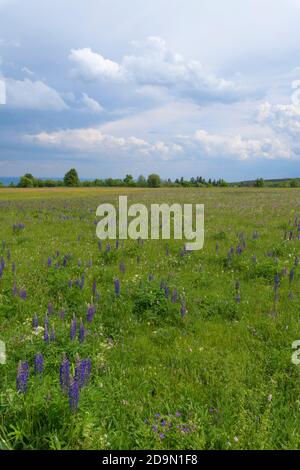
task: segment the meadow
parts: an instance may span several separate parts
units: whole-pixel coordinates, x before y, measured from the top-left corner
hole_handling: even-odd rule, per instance
[[[0,189],[0,339],[6,343],[7,362],[0,365],[0,449],[300,449],[300,367],[292,363],[292,343],[300,338],[300,195],[299,189],[250,188],[155,189]],[[96,207],[103,202],[117,203],[119,194],[128,195],[129,203],[203,203],[205,207],[205,239],[203,251],[186,252],[182,240],[99,242],[96,236]]]

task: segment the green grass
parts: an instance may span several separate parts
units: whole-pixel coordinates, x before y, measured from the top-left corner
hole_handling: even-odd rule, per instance
[[[0,240],[7,241],[0,254],[6,263],[0,285],[0,337],[7,345],[7,363],[0,366],[0,448],[31,449],[300,449],[300,395],[299,368],[291,363],[292,342],[300,338],[300,266],[294,266],[300,247],[294,222],[300,208],[299,189],[208,189],[115,190],[91,189],[64,190],[0,190]],[[129,239],[116,250],[113,241],[111,252],[99,251],[94,222],[97,205],[104,202],[117,202],[119,194],[127,194],[131,203],[177,202],[205,204],[205,242],[203,250],[181,256],[182,242],[168,241],[170,254],[166,256],[166,241],[145,241],[143,245]],[[93,360],[90,383],[81,390],[78,412],[73,414],[59,384],[59,369],[64,351],[74,367],[76,355]],[[32,319],[36,313],[41,327],[50,301],[55,311],[49,317],[50,325],[55,327],[56,341],[45,344],[42,334],[33,334]],[[16,392],[16,372],[20,360],[30,362],[30,376],[27,394]],[[87,330],[86,341],[70,340],[70,323],[74,313],[78,321],[82,318]],[[171,292],[176,288],[180,299],[185,299],[187,312],[182,320],[180,312],[181,305],[166,299],[160,287],[161,280],[168,284]],[[34,354],[44,353],[45,369],[42,377],[33,377]],[[228,249],[241,243],[241,232],[247,246],[242,253],[228,261]],[[85,322],[88,303],[96,305],[96,313],[92,325]],[[274,275],[280,273],[279,300],[274,302]],[[27,300],[13,295],[14,278],[18,289],[27,289]],[[68,286],[69,280],[80,279],[85,274],[84,289]],[[117,277],[121,280],[121,296],[115,297],[113,280]],[[92,286],[95,278],[100,296],[99,300],[93,299]],[[284,232],[290,229],[294,230],[294,240],[284,240]],[[235,282],[239,280],[241,301],[236,303]],[[12,226],[17,223],[25,223],[25,229],[14,233]],[[295,279],[290,286],[288,272],[294,267]],[[125,275],[118,270],[121,262],[125,264]],[[64,255],[69,255],[66,267],[62,266]],[[46,266],[49,255],[53,261],[52,267]],[[61,319],[57,313],[65,310],[65,319]],[[16,262],[16,273],[12,272],[11,263]],[[260,234],[258,239],[252,238],[255,230]],[[11,259],[6,256],[9,248]],[[287,268],[287,275],[280,274]]]

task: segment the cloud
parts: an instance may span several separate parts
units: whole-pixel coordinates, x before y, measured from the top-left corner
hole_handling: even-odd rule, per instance
[[[291,149],[287,143],[277,138],[273,139],[265,138],[246,138],[239,135],[228,135],[209,133],[206,131],[201,129],[196,131],[193,137],[187,136],[178,136],[178,138],[184,142],[186,148],[190,148],[199,155],[216,158],[222,158],[242,160],[247,160],[251,158],[278,159],[276,158],[292,158]]]
[[[87,81],[91,81],[103,79],[106,80],[113,80],[118,82],[124,79],[124,72],[121,66],[117,63],[105,58],[101,55],[92,51],[90,48],[85,48],[81,49],[72,49],[68,57],[75,67],[71,71],[71,76],[81,78]]]
[[[41,81],[31,81],[30,79],[16,80],[10,78],[5,80],[6,84],[7,106],[9,107],[26,109],[37,110],[44,110],[61,111],[67,109],[67,106],[63,99],[58,92]]]
[[[268,102],[265,102],[259,106],[257,119],[259,123],[263,123],[268,125],[272,127],[276,132],[285,133],[289,134],[291,136],[299,135],[300,131],[300,106],[296,104],[276,104],[274,105]]]
[[[139,156],[142,157],[157,157],[163,160],[168,160],[181,153],[182,149],[181,145],[175,143],[167,144],[165,142],[159,141],[152,143],[140,138],[134,136],[124,137],[118,137],[108,134],[103,133],[99,128],[84,128],[82,129],[68,129],[50,133],[44,132],[37,134],[24,136],[24,141],[39,146],[51,148],[51,147],[73,151],[97,153],[113,156],[124,156],[132,158]]]
[[[93,113],[101,113],[104,109],[100,104],[99,102],[90,97],[85,93],[82,93],[82,103],[85,105],[85,109]]]
[[[130,55],[125,55],[120,63],[104,58],[101,54],[94,52],[89,48],[77,49],[72,49],[69,58],[73,65],[71,72],[73,77],[79,77],[88,81],[104,81],[130,83],[148,90],[154,87],[162,89],[177,96],[203,102],[207,100],[213,101],[230,102],[237,100],[244,96],[246,90],[232,81],[218,77],[196,60],[189,60],[178,54],[172,52],[161,37],[151,36],[144,41],[131,43],[137,53]]]

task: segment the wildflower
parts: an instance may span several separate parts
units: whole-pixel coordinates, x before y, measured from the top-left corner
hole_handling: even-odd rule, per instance
[[[290,270],[289,281],[291,284],[294,280],[295,274],[295,272],[293,268]]]
[[[170,291],[168,286],[165,286],[164,291],[166,299],[167,298],[169,298]]]
[[[110,243],[107,243],[106,246],[106,251],[108,254],[111,250],[111,247]]]
[[[116,294],[118,297],[120,294],[120,283],[119,279],[115,279],[114,282],[115,295]]]
[[[50,316],[53,312],[53,306],[51,302],[49,302],[48,305],[47,309],[48,307],[48,313]]]
[[[27,296],[27,293],[25,289],[21,289],[19,294],[21,299],[24,300],[26,300]]]
[[[69,402],[71,410],[74,414],[76,412],[78,408],[79,396],[79,386],[77,381],[75,380],[74,380],[70,383],[69,390]]]
[[[26,393],[28,384],[29,372],[29,366],[27,361],[23,361],[25,362],[20,362],[18,369],[16,382],[17,390],[18,392],[22,393]]]
[[[164,439],[165,438],[165,434],[161,433],[160,433],[159,437],[161,438],[159,439]]]
[[[38,318],[36,314],[35,314],[32,321],[32,325],[34,329],[37,329],[38,327]]]
[[[172,293],[171,300],[172,303],[176,303],[178,299],[178,293],[176,289],[174,289]]]
[[[44,340],[47,344],[49,341],[49,336],[48,325],[49,324],[45,323],[44,332]]]
[[[70,331],[70,339],[73,340],[74,340],[75,336],[76,336],[77,324],[75,316],[73,316],[73,318],[71,322]]]
[[[91,323],[94,317],[95,312],[96,310],[94,306],[90,305],[89,304],[87,311],[87,320],[90,324]]]
[[[50,341],[55,341],[55,338],[56,340],[54,325],[51,330],[50,339]]]
[[[184,318],[186,314],[186,308],[184,304],[182,304],[181,307],[180,314],[181,312],[181,317]]]
[[[46,328],[44,329],[49,328],[49,319],[47,314],[46,313],[44,320],[44,328]]]
[[[62,309],[59,313],[59,317],[62,319],[66,318],[65,317],[65,311],[63,310]]]
[[[44,361],[43,354],[39,353],[35,355],[34,362],[34,371],[35,375],[42,374],[44,366]]]
[[[84,340],[85,336],[85,331],[84,326],[82,320],[81,320],[79,328],[79,341],[81,344]]]
[[[47,264],[48,267],[51,267],[52,263],[52,261],[51,257],[48,257]]]
[[[70,382],[70,364],[65,353],[64,352],[62,362],[60,366],[60,384],[63,391],[64,392],[66,392],[68,389]]]

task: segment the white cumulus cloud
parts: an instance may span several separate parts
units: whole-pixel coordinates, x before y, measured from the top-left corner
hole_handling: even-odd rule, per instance
[[[31,81],[30,79],[16,80],[10,78],[5,80],[6,86],[6,90],[7,106],[15,108],[19,108],[37,110],[44,110],[61,111],[67,109],[67,105],[66,104],[58,92],[41,81]]]
[[[136,53],[129,55],[125,55],[120,63],[105,58],[99,53],[93,51],[89,48],[72,49],[68,59],[73,63],[72,75],[90,81],[105,80],[113,82],[126,82],[134,84],[139,87],[153,87],[162,88],[171,93],[197,101],[213,100],[226,102],[236,100],[242,97],[245,92],[241,87],[230,80],[218,77],[198,61],[186,59],[179,54],[171,52],[163,38],[151,36],[144,41],[132,43]]]

